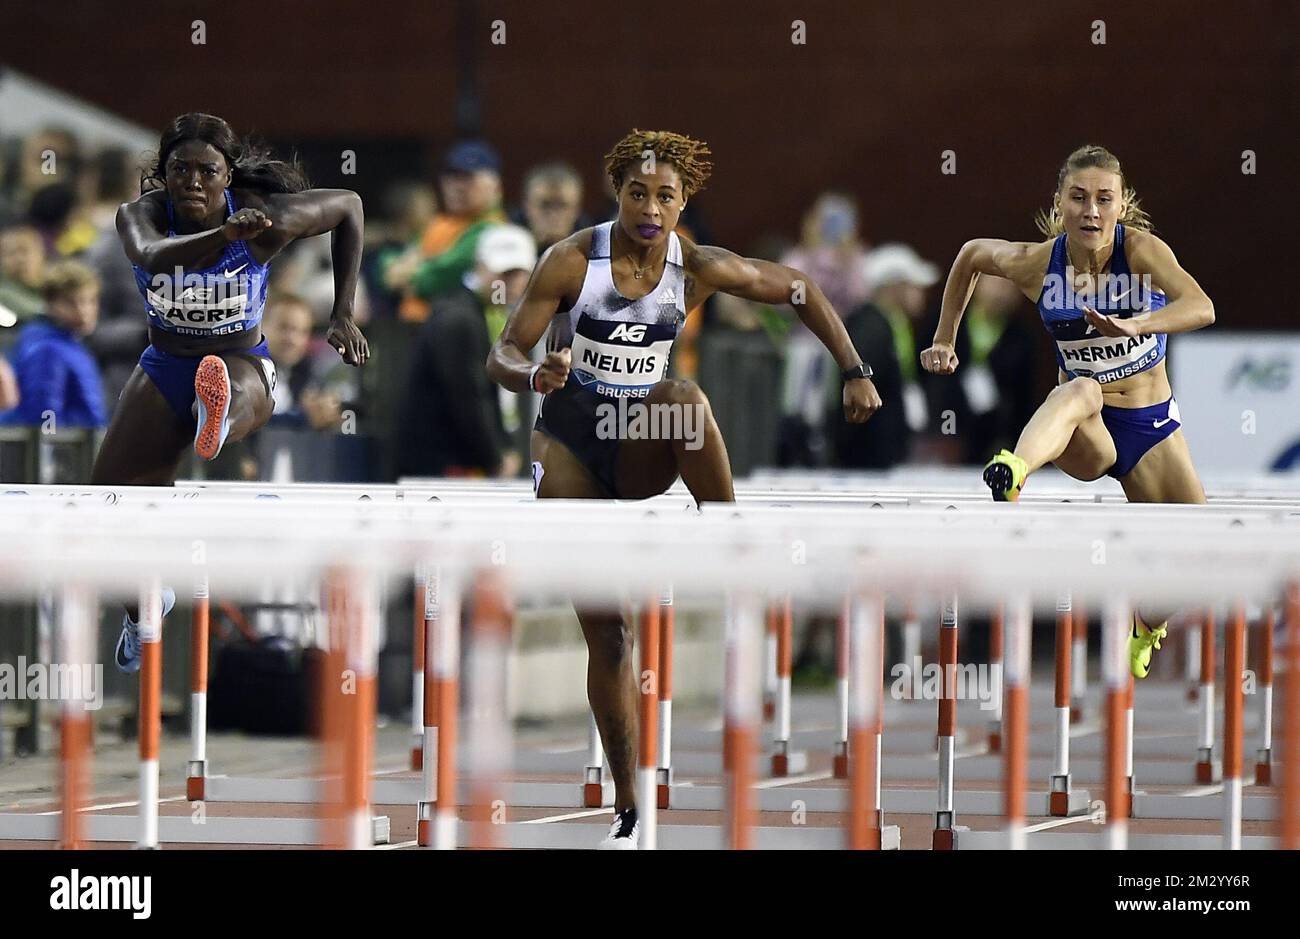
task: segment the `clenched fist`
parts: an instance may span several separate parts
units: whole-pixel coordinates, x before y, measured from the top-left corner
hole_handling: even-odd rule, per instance
[[[858,378],[845,382],[843,389],[843,403],[845,418],[850,423],[864,423],[883,405],[881,399],[872,381],[865,378]]]
[[[232,214],[225,222],[222,227],[223,233],[228,241],[248,240],[254,238],[266,229],[272,226],[271,220],[261,210],[250,208],[244,208]]]
[[[571,359],[571,350],[566,348],[557,352],[548,352],[533,377],[533,390],[545,395],[565,386],[569,375]]]
[[[953,374],[959,363],[953,346],[945,343],[935,343],[921,353],[920,358],[920,364],[925,371],[936,374],[944,375]]]

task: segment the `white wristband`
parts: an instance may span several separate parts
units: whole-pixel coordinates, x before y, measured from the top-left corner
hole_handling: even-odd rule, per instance
[[[536,377],[541,368],[541,364],[536,364],[531,370],[529,378],[529,384],[530,390],[538,393],[542,393],[537,388],[535,382]]]

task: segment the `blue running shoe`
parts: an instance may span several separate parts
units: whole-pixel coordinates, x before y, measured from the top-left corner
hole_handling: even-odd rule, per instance
[[[117,668],[124,673],[135,673],[141,668],[141,645],[138,632],[140,625],[132,621],[127,613],[123,620],[123,628],[117,644],[114,657]],[[162,610],[162,617],[165,618],[175,605],[175,592],[170,588],[164,586],[161,590]]]

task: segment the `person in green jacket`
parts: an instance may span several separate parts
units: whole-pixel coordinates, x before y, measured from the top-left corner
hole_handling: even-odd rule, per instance
[[[405,292],[397,311],[400,319],[418,322],[428,318],[429,299],[459,287],[465,274],[474,268],[478,238],[488,227],[506,221],[501,206],[500,160],[495,150],[484,141],[468,140],[455,145],[447,152],[439,179],[443,208],[430,223],[419,243],[402,255],[391,260],[381,276],[388,289]]]

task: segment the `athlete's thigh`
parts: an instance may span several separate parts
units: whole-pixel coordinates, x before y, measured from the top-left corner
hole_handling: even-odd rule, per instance
[[[246,354],[228,353],[221,356],[227,367],[231,383],[231,391],[236,400],[242,398],[248,403],[253,420],[249,426],[231,427],[229,440],[236,440],[259,429],[268,422],[274,409],[262,364]],[[236,410],[232,402],[232,412]]]
[[[1148,451],[1128,474],[1121,478],[1120,482],[1129,502],[1149,502],[1203,504],[1206,500],[1203,487],[1191,458],[1190,450],[1180,428]]]
[[[192,444],[194,429],[181,420],[142,368],[137,366],[126,384],[118,402],[105,437],[97,454],[90,482],[97,485],[170,485],[174,483],[182,456]]]
[[[609,498],[595,478],[567,446],[551,437],[544,449],[542,478],[537,491],[537,498],[588,499],[605,499]]]
[[[1084,481],[1091,481],[1099,478],[1115,463],[1117,456],[1115,444],[1100,415],[1095,414],[1078,425],[1065,449],[1054,461],[1055,465],[1069,476]]]
[[[616,474],[620,495],[629,499],[639,499],[648,498],[665,492],[678,477],[677,458],[671,440],[638,438],[621,441],[616,460]]]

